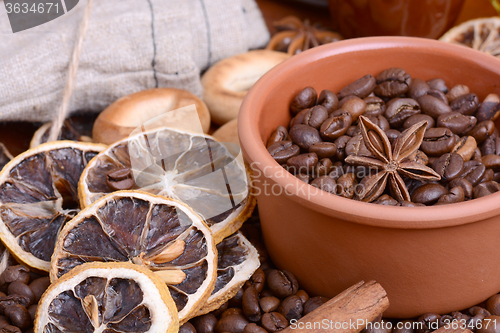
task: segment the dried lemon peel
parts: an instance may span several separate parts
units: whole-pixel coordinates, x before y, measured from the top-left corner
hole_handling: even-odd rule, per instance
[[[479,51],[490,54],[496,57],[500,57],[500,17],[491,17],[489,18],[480,18],[467,21],[451,29],[442,36],[439,40],[442,41],[461,45],[472,48]]]
[[[240,232],[238,232],[226,238],[222,242],[217,245],[218,255],[218,265],[217,269],[218,273],[217,279],[214,290],[204,306],[199,311],[197,315],[202,315],[217,309],[228,300],[235,296],[243,285],[253,274],[260,266],[259,256],[258,252],[248,239],[246,239]]]
[[[162,197],[139,191],[118,191],[105,196],[83,210],[65,226],[61,232],[52,257],[50,274],[51,280],[55,281],[75,267],[89,261],[114,261],[129,262],[146,267],[167,284],[178,307],[180,321],[185,322],[197,313],[200,307],[204,305],[214,288],[217,276],[217,253],[216,246],[209,228],[193,210],[175,199]],[[173,259],[166,262],[168,256]]]
[[[50,267],[50,258],[56,238],[62,224],[74,217],[78,210],[77,183],[85,164],[99,152],[105,149],[104,145],[67,141],[59,141],[41,145],[34,149],[29,150],[12,159],[0,172],[0,238],[14,257],[23,263],[37,270],[48,271]],[[69,203],[71,207],[65,207]]]
[[[217,142],[212,136],[167,128],[161,128],[146,132],[141,132],[112,145],[93,160],[83,172],[79,186],[79,195],[83,206],[87,206],[113,189],[106,185],[104,177],[108,172],[122,168],[130,168],[134,176],[135,183],[133,189],[137,189],[158,195],[174,198],[187,204],[203,217],[210,227],[217,243],[240,228],[243,222],[251,215],[256,203],[252,193],[250,172],[245,165],[240,151],[236,158],[226,144]]]
[[[34,327],[34,332],[40,333],[45,332],[47,328],[56,327],[61,331],[79,331],[78,325],[84,325],[96,332],[102,332],[107,328],[115,328],[119,325],[126,326],[128,321],[133,321],[131,329],[122,332],[173,333],[178,332],[179,326],[178,316],[175,305],[165,284],[149,270],[140,266],[127,263],[86,263],[74,269],[49,287],[42,297],[38,305]],[[143,299],[124,300],[129,294],[132,286],[136,292],[138,287]],[[149,327],[145,329],[138,329],[135,323],[140,323]],[[82,316],[75,318],[71,318],[71,314],[78,311]],[[113,301],[121,301],[119,307],[112,308]],[[94,294],[82,287],[89,284]],[[130,311],[120,311],[128,305]],[[113,287],[123,285],[127,288],[122,289]],[[77,307],[69,307],[65,309],[65,305],[73,305]],[[98,279],[102,284],[96,283]]]

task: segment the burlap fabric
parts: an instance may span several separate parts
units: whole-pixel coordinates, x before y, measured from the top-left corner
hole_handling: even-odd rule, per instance
[[[94,0],[91,18],[80,58],[75,87],[69,107],[69,112],[80,111],[99,112],[119,97],[149,88],[160,87],[173,87],[187,89],[201,97],[200,72],[219,60],[266,44],[270,35],[254,0]],[[12,33],[2,1],[0,1],[0,120],[50,121],[61,102],[70,58],[86,1],[80,0],[79,4],[65,15],[43,25],[18,33]]]

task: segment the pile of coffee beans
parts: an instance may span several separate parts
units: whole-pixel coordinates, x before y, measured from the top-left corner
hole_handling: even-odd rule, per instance
[[[33,323],[37,308],[37,304],[45,290],[47,289],[50,283],[49,277],[45,276],[41,276],[32,272],[24,266],[15,264],[6,268],[0,276],[0,332],[16,333],[33,332]]]
[[[412,77],[401,68],[389,68],[375,77],[367,75],[341,89],[337,94],[329,90],[322,90],[319,95],[313,87],[306,87],[295,96],[290,106],[292,117],[288,129],[281,125],[273,132],[267,143],[267,150],[277,162],[301,180],[325,191],[353,199],[359,182],[370,173],[366,167],[345,164],[345,156],[354,155],[374,157],[366,147],[358,125],[358,117],[363,115],[383,130],[392,144],[404,130],[419,122],[426,120],[428,124],[420,149],[406,159],[431,167],[441,176],[441,181],[422,181],[403,177],[412,201],[399,202],[390,195],[389,187],[374,203],[389,205],[414,206],[455,203],[482,197],[500,190],[500,136],[494,121],[500,114],[500,97],[491,93],[480,103],[478,96],[465,85],[457,85],[449,88],[444,80],[438,78],[427,81]]]

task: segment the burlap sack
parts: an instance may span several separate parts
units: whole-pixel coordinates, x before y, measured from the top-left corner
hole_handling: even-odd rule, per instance
[[[255,0],[94,0],[91,18],[80,58],[75,87],[68,112],[79,111],[99,112],[119,97],[149,88],[160,87],[173,87],[187,89],[201,97],[200,71],[223,58],[265,45],[270,37]],[[50,121],[61,102],[70,58],[86,1],[80,0],[79,4],[67,14],[43,25],[13,34],[2,1],[0,1],[0,120]]]

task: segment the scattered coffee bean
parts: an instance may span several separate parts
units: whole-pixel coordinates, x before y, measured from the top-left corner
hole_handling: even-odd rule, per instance
[[[17,281],[27,284],[29,281],[29,269],[25,267],[20,265],[15,265],[17,266],[10,266],[6,268],[4,272],[0,275],[0,285],[2,285],[10,283]]]
[[[273,296],[268,296],[266,297],[262,297],[259,301],[260,306],[263,312],[268,313],[266,312],[271,312],[275,311],[278,307],[280,303],[279,299]]]
[[[492,315],[484,318],[481,323],[481,328],[476,329],[476,333],[500,333],[500,316],[496,315]]]
[[[244,333],[267,333],[267,331],[263,328],[254,323],[249,323],[245,328],[243,332]]]
[[[265,313],[262,317],[261,324],[264,329],[271,333],[279,331],[287,327],[288,326],[288,322],[284,316],[277,312],[272,312],[268,313]]]
[[[296,296],[297,296],[301,299],[302,303],[304,303],[309,299],[309,295],[303,290],[298,290],[296,294]]]
[[[293,319],[299,320],[302,316],[303,308],[303,303],[301,299],[296,295],[292,295],[284,299],[278,308],[277,312],[281,314],[289,321]]]
[[[22,282],[18,281],[14,281],[9,285],[8,290],[8,294],[11,295],[17,295],[23,297],[27,299],[29,305],[33,304],[36,300],[36,298],[29,286]]]
[[[35,297],[35,301],[38,302],[43,294],[50,284],[50,280],[49,277],[43,277],[35,280],[30,283],[29,286],[33,293]]]
[[[307,150],[314,144],[321,142],[322,140],[319,133],[317,129],[314,128],[307,125],[302,124],[298,124],[291,128],[289,134],[290,138],[302,149]]]
[[[316,153],[319,159],[328,158],[334,158],[337,152],[337,147],[334,143],[330,142],[320,142],[315,144],[314,144],[309,147],[309,152],[312,153]]]
[[[304,109],[310,108],[316,104],[317,98],[317,93],[315,89],[311,87],[307,87],[297,94],[292,102],[290,107],[290,111],[295,115]]]
[[[316,296],[316,297],[309,298],[304,304],[303,315],[306,315],[310,313],[325,303],[328,302],[329,299],[325,297],[320,296]]]
[[[426,94],[431,88],[428,83],[421,79],[417,78],[413,78],[408,91],[408,96],[412,99],[416,100],[417,98]]]
[[[328,115],[337,109],[338,109],[339,104],[339,100],[336,94],[329,90],[322,90],[320,94],[318,100],[318,105],[321,105],[327,109]]]
[[[321,125],[328,117],[328,113],[326,108],[320,105],[318,105],[311,108],[305,113],[304,118],[302,122],[305,125],[311,126],[312,127],[318,129]]]
[[[429,84],[430,89],[435,89],[440,91],[446,94],[448,92],[448,88],[444,80],[439,78],[435,78],[428,81],[427,82],[428,86]]]
[[[231,333],[243,333],[246,326],[249,322],[245,317],[236,314],[232,314],[221,319],[216,323],[215,330],[216,333],[222,333],[226,332]]]
[[[257,290],[253,286],[249,286],[244,292],[242,303],[242,307],[243,313],[248,320],[252,322],[257,322],[261,319],[261,315],[259,303],[259,296]]]
[[[243,309],[241,308],[228,308],[221,314],[221,318],[223,318],[230,315],[243,315]]]
[[[191,322],[196,330],[197,333],[213,333],[215,329],[215,327],[217,323],[217,319],[214,315],[209,313],[195,318],[191,320]]]
[[[412,193],[411,198],[412,202],[421,203],[427,205],[431,205],[437,202],[442,195],[448,194],[448,190],[444,187],[442,185],[433,183],[429,183],[418,188]]]
[[[423,95],[417,99],[417,101],[421,107],[422,113],[430,116],[435,119],[436,119],[441,115],[452,112],[452,110],[450,106],[436,97],[429,95]]]
[[[179,331],[179,333],[197,333],[196,329],[195,328],[191,323],[187,322],[180,326]]]
[[[381,115],[385,113],[386,107],[384,101],[380,98],[376,96],[369,96],[364,99],[366,105],[364,113],[364,115],[369,116],[377,116]]]
[[[275,270],[271,270],[268,274],[267,281],[269,288],[277,297],[281,298],[285,298],[292,295],[296,293],[298,289],[298,283],[295,277],[291,272],[285,271]]]
[[[340,90],[338,94],[338,98],[341,99],[345,97],[350,95],[354,95],[360,98],[365,98],[373,91],[377,84],[375,78],[371,75],[365,75],[365,76],[355,81],[349,85]]]
[[[5,316],[9,319],[12,324],[13,325],[22,329],[26,329],[32,325],[32,320],[30,315],[28,311],[24,306],[17,304],[14,305],[9,307],[5,310]]]
[[[271,135],[267,142],[267,147],[277,142],[284,141],[286,140],[288,136],[288,132],[286,128],[284,126],[280,126],[276,128],[276,129]]]
[[[401,95],[407,92],[412,81],[411,76],[402,69],[398,68],[392,68],[385,70],[378,75],[377,74],[376,81],[377,85],[374,90],[375,94],[379,96],[389,98],[393,98]]]
[[[449,103],[451,103],[456,99],[460,97],[469,93],[470,92],[468,87],[464,85],[456,85],[450,89],[446,95],[447,98]]]
[[[476,114],[476,117],[480,123],[481,122],[486,120],[490,120],[495,121],[500,114],[500,97],[496,94],[489,94],[481,104]]]

